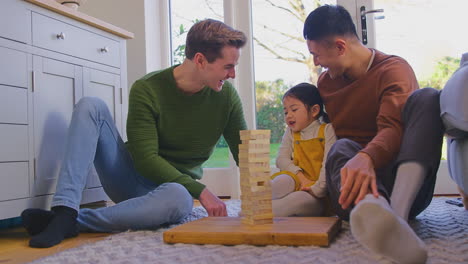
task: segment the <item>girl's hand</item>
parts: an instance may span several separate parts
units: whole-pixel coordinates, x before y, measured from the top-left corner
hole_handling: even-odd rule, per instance
[[[301,190],[302,191],[308,192],[310,195],[317,199],[322,199],[318,197],[317,197],[311,188],[312,187],[302,187]]]
[[[300,187],[301,189],[306,188],[311,185],[312,185],[312,181],[307,178],[302,171],[300,171],[296,173],[296,175],[300,182]]]

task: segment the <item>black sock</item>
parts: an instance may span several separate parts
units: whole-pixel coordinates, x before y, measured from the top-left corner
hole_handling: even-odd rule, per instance
[[[48,248],[60,243],[63,239],[76,236],[78,235],[78,225],[76,220],[78,212],[71,208],[64,206],[57,206],[52,208],[52,210],[55,214],[46,229],[40,233],[32,237],[29,243],[30,247],[43,248]]]
[[[46,210],[33,208],[31,209],[26,209],[21,213],[22,223],[24,227],[27,231],[29,235],[33,236],[45,230],[48,225],[54,216],[54,212]]]

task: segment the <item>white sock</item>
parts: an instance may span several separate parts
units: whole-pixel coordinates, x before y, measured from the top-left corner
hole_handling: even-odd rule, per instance
[[[279,199],[294,191],[295,189],[295,183],[294,179],[290,176],[286,174],[282,174],[277,176],[271,181],[272,197],[272,199]]]
[[[458,186],[458,188],[460,195],[462,199],[462,203],[463,203],[465,209],[468,210],[468,195],[461,189],[462,188]]]
[[[351,232],[358,242],[373,252],[387,257],[399,263],[425,263],[427,259],[427,253],[424,242],[420,240],[412,229],[405,220],[395,214],[386,200],[382,196],[375,198],[372,194],[368,194],[351,212],[350,217],[350,222]]]
[[[398,167],[395,182],[391,196],[391,205],[395,213],[402,218],[407,221],[410,210],[416,197],[424,182],[426,175],[426,171],[423,166],[416,162],[405,162]]]
[[[284,217],[299,216],[303,217],[316,216],[320,216],[323,212],[324,206],[322,201],[314,197],[307,192],[303,191],[297,191],[291,193],[280,199],[272,200],[272,209],[274,217]]]

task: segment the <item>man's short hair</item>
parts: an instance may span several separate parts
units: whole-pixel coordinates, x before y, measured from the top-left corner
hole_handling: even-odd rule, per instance
[[[193,59],[196,53],[200,52],[206,57],[209,63],[213,62],[218,58],[222,57],[221,51],[224,46],[232,46],[238,48],[240,48],[244,46],[246,42],[246,37],[244,33],[234,29],[220,21],[211,19],[207,19],[198,22],[193,25],[189,31],[186,40],[185,54],[187,59]]]
[[[303,33],[305,39],[316,41],[325,40],[330,37],[337,36],[354,36],[359,39],[356,30],[355,26],[349,13],[344,7],[337,5],[325,5],[319,7],[310,13],[306,19],[304,26]]]

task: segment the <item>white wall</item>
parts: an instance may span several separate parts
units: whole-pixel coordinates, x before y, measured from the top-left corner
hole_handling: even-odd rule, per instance
[[[134,33],[135,38],[127,41],[128,88],[135,81],[147,73],[155,70],[164,68],[169,66],[169,59],[167,55],[162,56],[161,51],[169,50],[168,37],[161,33],[160,27],[161,23],[167,23],[168,19],[168,8],[167,0],[89,0],[84,5],[79,7],[79,11]]]

